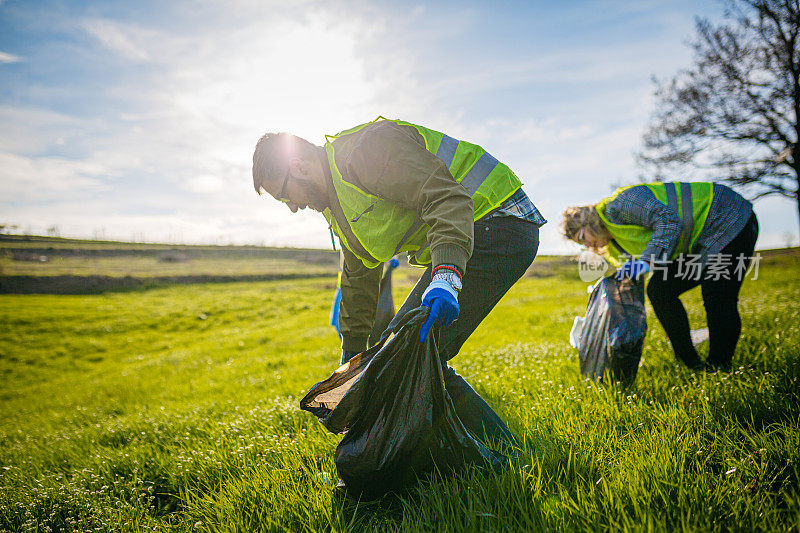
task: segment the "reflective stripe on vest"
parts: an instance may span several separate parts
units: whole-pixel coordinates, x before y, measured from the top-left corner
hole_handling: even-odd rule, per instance
[[[682,250],[684,254],[689,254],[691,250],[691,239],[694,223],[692,192],[690,184],[681,181],[680,185],[681,199],[681,211],[682,233],[681,237],[683,244]]]
[[[341,136],[354,133],[379,120],[385,120],[401,125],[413,127],[425,141],[425,147],[444,163],[457,181],[467,190],[473,201],[475,221],[495,209],[519,189],[522,184],[510,169],[477,145],[460,141],[436,131],[399,120],[391,120],[380,117],[376,121],[358,126],[333,136],[327,136],[326,150],[336,193],[349,228],[343,228],[344,224],[331,223],[343,244],[361,259],[366,266],[372,268],[404,250],[413,253],[417,262],[421,264],[430,263],[430,253],[425,224],[420,215],[414,211],[401,208],[384,199],[376,197],[344,180],[335,163],[332,141]],[[344,233],[346,229],[358,240],[362,247],[371,257],[360,257],[347,242]]]
[[[460,183],[468,192],[472,196],[480,187],[497,165],[499,161],[487,152],[480,157]],[[452,164],[459,141],[445,134],[435,155],[444,162],[449,168]],[[403,237],[397,247],[394,255],[398,254],[400,249],[408,238],[418,231],[424,223],[419,214],[414,222]]]
[[[691,239],[694,223],[692,193],[690,184],[685,182],[665,184],[665,190],[667,197],[667,206],[677,214],[680,214],[682,226],[682,230],[678,246],[678,249],[685,254],[689,254],[691,247]],[[679,207],[678,195],[677,190],[680,189],[680,196],[682,200]]]
[[[477,191],[489,175],[500,162],[486,151],[480,157],[466,175],[459,181],[472,196]],[[445,134],[435,155],[444,162],[449,169],[452,165],[459,142],[459,141]]]
[[[458,140],[455,139],[445,134],[435,155],[444,162],[448,168],[452,165],[458,145]]]

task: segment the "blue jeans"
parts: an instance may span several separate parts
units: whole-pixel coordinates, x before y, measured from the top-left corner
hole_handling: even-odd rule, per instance
[[[439,344],[444,373],[445,387],[463,424],[473,435],[511,444],[519,442],[516,437],[502,420],[469,384],[446,362],[455,357],[466,340],[516,281],[524,274],[535,258],[539,243],[539,227],[535,224],[515,217],[499,216],[477,220],[474,227],[474,250],[468,262],[463,278],[463,287],[459,295],[460,313],[458,318],[451,326],[441,329]],[[409,294],[389,326],[393,327],[405,313],[421,305],[421,297],[431,280],[430,266],[424,273]]]

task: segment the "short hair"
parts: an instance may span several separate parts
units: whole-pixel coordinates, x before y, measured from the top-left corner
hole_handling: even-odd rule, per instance
[[[571,240],[575,240],[575,238],[582,228],[588,228],[596,235],[602,235],[607,232],[606,228],[601,219],[594,204],[585,206],[577,206],[569,207],[564,210],[561,228],[563,236]]]
[[[269,192],[268,184],[273,184],[283,180],[289,168],[289,162],[295,156],[309,161],[318,148],[304,139],[288,133],[282,132],[280,133],[267,133],[258,140],[253,155],[253,164],[252,171],[254,188],[258,195],[262,194],[262,189]]]

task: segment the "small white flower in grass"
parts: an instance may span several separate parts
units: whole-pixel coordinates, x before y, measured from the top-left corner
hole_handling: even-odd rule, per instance
[[[726,475],[730,475],[736,472],[738,468],[734,467],[726,471]]]

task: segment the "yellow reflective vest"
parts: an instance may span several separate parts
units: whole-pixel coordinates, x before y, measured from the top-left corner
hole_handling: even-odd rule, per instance
[[[670,182],[668,183],[654,183],[642,185],[648,187],[659,201],[675,212],[681,220],[682,229],[680,239],[670,258],[674,259],[680,254],[690,254],[704,227],[713,198],[713,184],[706,182]],[[619,188],[610,196],[596,204],[596,210],[618,246],[611,242],[607,248],[607,254],[614,264],[619,265],[622,252],[638,257],[645,251],[652,237],[653,230],[642,226],[616,224],[610,221],[606,215],[606,207],[624,191],[637,185],[632,185]]]
[[[408,252],[413,264],[424,265],[432,262],[427,235],[429,228],[418,212],[374,195],[345,180],[336,164],[333,140],[359,131],[370,124],[384,120],[416,129],[425,141],[425,148],[444,162],[452,175],[470,194],[474,209],[474,221],[498,207],[521,187],[520,179],[506,166],[477,145],[455,139],[440,132],[404,121],[378,117],[376,120],[326,137],[325,147],[334,189],[345,220],[337,220],[328,208],[322,213],[342,243],[369,268],[374,268],[401,252]],[[348,235],[355,236],[361,249],[367,252],[367,257],[348,241]]]

